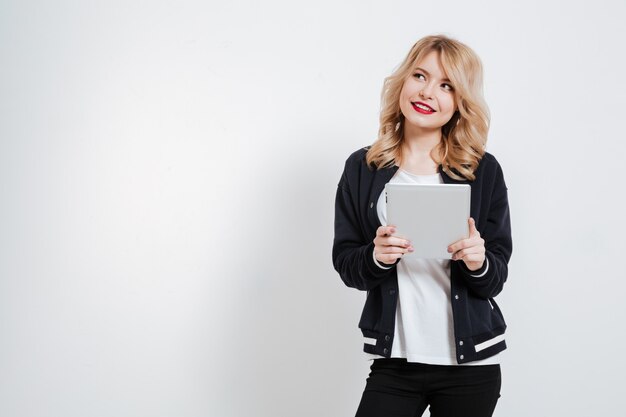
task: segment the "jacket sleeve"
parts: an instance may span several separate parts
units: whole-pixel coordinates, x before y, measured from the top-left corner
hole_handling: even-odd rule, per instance
[[[508,274],[508,264],[512,251],[512,243],[510,217],[507,190],[501,166],[496,162],[493,190],[490,200],[486,222],[482,226],[481,236],[485,241],[485,250],[486,261],[480,269],[476,271],[469,270],[463,261],[458,261],[466,284],[474,293],[483,298],[491,298],[499,294],[502,290]]]
[[[373,240],[375,236],[365,236],[365,232],[361,227],[362,221],[358,207],[358,200],[351,191],[347,177],[347,173],[350,168],[349,160],[346,165],[337,189],[335,203],[334,236],[332,251],[332,259],[334,268],[339,274],[346,286],[366,291],[377,286],[385,279],[391,276],[399,259],[391,269],[384,269],[375,264],[373,255],[374,245]]]

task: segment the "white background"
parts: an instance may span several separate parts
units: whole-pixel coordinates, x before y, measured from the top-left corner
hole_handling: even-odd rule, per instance
[[[190,416],[354,416],[369,370],[357,324],[366,294],[344,286],[331,264],[335,191],[346,157],[376,139],[381,84],[420,37],[440,32],[457,38],[477,51],[485,66],[485,92],[492,116],[488,147],[502,165],[509,190],[514,245],[509,278],[498,300],[509,326],[502,367],[503,383],[496,417],[618,415],[625,367],[624,168],[624,98],[626,94],[624,49],[626,5],[621,1],[484,2],[359,1],[99,2],[1,1],[0,9],[0,415],[9,417]]]

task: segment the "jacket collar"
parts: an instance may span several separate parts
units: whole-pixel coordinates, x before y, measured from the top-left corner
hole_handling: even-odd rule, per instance
[[[440,164],[438,167],[438,172],[442,177],[443,182],[447,184],[469,184],[469,181],[465,179],[463,180],[457,180],[451,177],[443,170],[443,166]],[[381,175],[383,174],[381,179],[383,182],[383,184],[389,181],[400,167],[397,165],[393,165],[393,166],[382,169]]]
[[[469,184],[469,181],[466,179],[461,180],[457,180],[452,178],[443,170],[443,166],[440,164],[438,168],[438,171],[441,175],[444,183],[459,184]]]

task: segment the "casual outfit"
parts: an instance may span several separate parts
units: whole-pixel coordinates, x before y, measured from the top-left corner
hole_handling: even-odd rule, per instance
[[[406,358],[411,362],[446,365],[456,365],[450,291],[450,259],[425,259],[401,258],[397,265],[398,285],[398,299],[394,331],[394,342],[391,352],[391,357]],[[443,180],[439,173],[432,175],[415,175],[399,168],[388,183],[442,184]],[[383,190],[378,198],[377,207],[377,214],[381,223],[387,226],[385,190]],[[499,357],[496,355],[489,358],[468,363],[467,365],[494,364],[499,363]],[[368,359],[381,358],[384,356],[366,353]],[[375,260],[380,267],[386,268]]]
[[[415,175],[393,166],[379,169],[367,166],[365,159],[367,147],[355,151],[347,160],[338,186],[335,205],[335,235],[332,254],[333,265],[346,285],[368,293],[359,324],[364,338],[364,350],[366,358],[374,360],[357,416],[367,416],[365,404],[408,394],[407,402],[414,405],[407,412],[411,417],[424,403],[443,411],[442,405],[436,406],[438,396],[427,396],[430,389],[439,389],[434,381],[454,381],[456,376],[474,381],[466,386],[456,383],[458,398],[478,393],[478,381],[489,381],[480,390],[494,393],[473,405],[486,411],[474,415],[490,415],[499,396],[500,382],[499,353],[506,348],[504,333],[506,326],[502,313],[493,298],[500,292],[506,279],[512,247],[507,191],[501,168],[493,155],[485,153],[476,171],[474,182],[453,180],[439,166],[437,175]],[[471,203],[470,216],[475,219],[477,228],[485,242],[485,262],[478,271],[470,271],[462,261],[400,258],[392,265],[381,264],[376,259],[373,252],[377,227],[387,223],[384,187],[387,182],[441,184],[471,184]],[[422,386],[423,399],[409,394],[416,389],[414,383]],[[453,411],[449,410],[440,415],[453,415]]]

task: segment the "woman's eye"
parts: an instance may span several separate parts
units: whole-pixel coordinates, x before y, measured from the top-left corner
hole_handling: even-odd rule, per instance
[[[455,89],[449,84],[445,83],[442,85],[446,86],[446,89],[450,91],[452,91]],[[414,77],[418,78],[421,77],[426,77],[422,74],[420,73],[416,73],[415,72]]]

